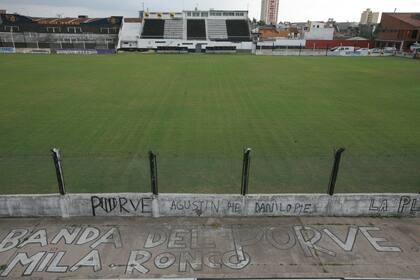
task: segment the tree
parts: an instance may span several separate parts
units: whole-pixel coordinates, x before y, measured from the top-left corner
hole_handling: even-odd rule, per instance
[[[266,25],[266,22],[262,20],[258,21],[257,24],[258,26],[262,26]]]

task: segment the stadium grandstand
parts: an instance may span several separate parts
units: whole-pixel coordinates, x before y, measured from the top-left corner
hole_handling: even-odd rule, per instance
[[[197,10],[174,13],[168,12],[140,12],[140,18],[136,19],[125,18],[122,26],[118,48],[119,50],[144,51],[154,50],[160,52],[226,52],[251,51],[252,47],[250,24],[247,11],[208,10],[204,11]]]
[[[60,51],[82,51],[91,50],[107,52],[113,52],[116,48],[123,18],[114,16],[107,18],[90,18],[87,16],[80,16],[77,18],[45,18],[25,16],[17,14],[0,13],[0,48],[26,49]]]

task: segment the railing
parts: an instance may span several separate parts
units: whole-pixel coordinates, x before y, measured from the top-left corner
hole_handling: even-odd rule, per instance
[[[394,156],[390,155],[379,156],[353,154],[351,150],[335,149],[332,156],[295,155],[282,157],[278,155],[258,153],[258,150],[245,149],[241,159],[240,155],[187,156],[183,158],[175,155],[160,155],[152,151],[145,155],[134,154],[120,155],[87,155],[83,156],[62,154],[59,149],[52,149],[52,159],[45,156],[16,156],[12,158],[0,157],[0,194],[41,193],[97,193],[101,192],[114,193],[123,192],[152,193],[156,195],[163,193],[240,194],[242,195],[266,193],[323,193],[331,195],[338,193],[363,193],[367,192],[378,193],[418,193],[420,189],[420,175],[418,171],[419,161],[415,155]]]

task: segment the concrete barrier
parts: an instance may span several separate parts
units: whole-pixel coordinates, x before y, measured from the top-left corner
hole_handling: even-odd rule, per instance
[[[16,48],[16,53],[23,54],[51,54],[51,50],[50,49],[42,48],[18,48],[17,50]]]
[[[0,217],[78,217],[101,216],[142,216],[165,217],[187,216],[220,217],[255,217],[300,216],[321,216],[355,217],[366,216],[393,217],[420,217],[420,194],[340,194],[332,196],[319,194],[251,195],[246,196],[234,195],[165,194],[157,196],[151,194],[119,193],[117,194],[84,194],[52,195],[10,195],[0,196]]]

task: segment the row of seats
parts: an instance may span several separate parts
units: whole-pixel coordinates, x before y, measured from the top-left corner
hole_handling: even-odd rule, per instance
[[[146,19],[144,23],[143,30],[141,37],[141,38],[150,39],[159,39],[164,37],[164,32],[165,22],[164,20],[156,19]]]
[[[210,40],[217,41],[231,41],[235,42],[250,41],[250,34],[249,25],[246,20],[234,20],[212,19],[207,19],[207,27],[206,24],[206,20],[202,19],[189,19],[187,22],[187,40],[207,40],[207,35]],[[146,19],[145,21],[141,38],[148,39],[182,39],[184,32],[184,21],[180,19],[163,20],[159,19]]]
[[[226,25],[228,36],[229,41],[239,42],[244,41],[250,41],[250,34],[249,25],[247,21],[241,20],[226,20]]]
[[[183,32],[184,28],[183,25],[183,20],[175,19],[171,20],[165,20],[164,27],[164,36],[162,36],[166,39],[182,39],[183,37]]]
[[[50,43],[42,42],[35,44],[37,43],[28,43],[16,42],[14,43],[10,42],[6,42],[0,41],[0,47],[4,47],[13,48],[11,47],[20,48],[31,48],[35,49],[39,48],[58,49],[115,49],[115,45],[111,43],[108,43],[108,45],[103,44],[87,43],[86,44],[80,43]]]
[[[202,20],[198,19],[196,20],[187,20],[187,40],[205,40],[207,39],[206,32],[206,27],[205,20]]]
[[[218,41],[219,40],[227,40],[228,38],[226,20],[216,19],[210,19],[207,21],[208,33],[209,39],[212,40]]]

